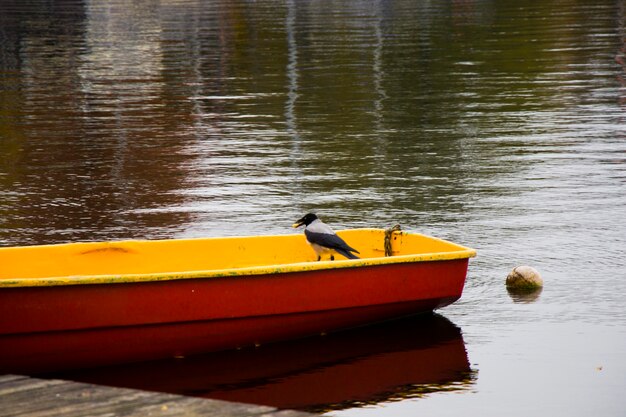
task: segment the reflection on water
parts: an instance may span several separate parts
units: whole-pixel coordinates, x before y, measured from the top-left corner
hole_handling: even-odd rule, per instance
[[[428,316],[404,319],[318,337],[266,345],[257,348],[223,352],[200,356],[56,374],[55,377],[93,383],[213,398],[319,412],[419,397],[432,392],[465,390],[470,387],[475,377],[470,367],[460,329],[440,315]]]
[[[331,219],[346,226],[404,224],[450,230],[449,223],[473,221],[481,226],[509,220],[494,219],[496,212],[516,217],[516,227],[538,222],[563,208],[553,202],[547,208],[529,202],[554,194],[565,204],[585,184],[591,191],[576,198],[580,211],[603,210],[623,185],[623,113],[617,101],[623,99],[622,71],[616,63],[622,56],[614,3],[550,9],[531,3],[517,7],[479,2],[440,4],[405,2],[355,2],[327,7],[319,3],[227,2],[117,2],[63,1],[56,7],[3,3],[0,105],[2,121],[2,189],[0,242],[9,245],[81,240],[249,233],[244,218],[257,223],[258,232],[284,232],[286,226],[273,214],[278,211],[291,218],[311,209],[333,214]],[[577,180],[582,172],[589,184]]]
[[[510,354],[523,363],[525,355],[500,341],[522,323],[535,323],[529,340],[544,340],[542,329],[549,324],[577,323],[583,330],[606,325],[614,331],[597,342],[602,349],[614,346],[610,338],[626,337],[626,311],[623,306],[626,235],[626,3],[622,0],[540,2],[471,0],[443,2],[362,0],[346,2],[285,1],[32,0],[0,2],[0,246],[71,241],[290,233],[291,220],[313,210],[336,228],[400,225],[478,248],[462,300],[443,310],[463,331],[470,355],[482,359],[480,377],[490,379],[483,369],[500,369]],[[503,287],[507,271],[522,263],[542,270],[546,284],[540,297],[530,303],[511,298]],[[626,409],[617,399],[626,386],[580,376],[586,382],[585,393],[561,404],[560,413],[582,410],[583,397],[597,408]],[[553,370],[550,359],[533,368],[533,383],[513,388],[519,392],[590,362],[591,350],[566,356],[572,346],[561,340],[558,353],[571,362]],[[475,396],[463,393],[462,409],[446,404],[437,411],[467,409],[487,398],[495,405],[511,404],[506,390],[482,390],[478,383]],[[626,360],[617,359],[603,369],[623,369]],[[495,354],[480,356],[487,349],[495,349]],[[553,351],[547,344],[535,349]]]
[[[544,288],[536,288],[532,289],[518,290],[512,289],[507,287],[507,291],[513,302],[520,303],[530,303],[534,302],[538,300]]]
[[[623,47],[614,18],[623,11],[610,2],[550,9],[529,1],[518,6],[469,1],[446,4],[404,2],[353,2],[328,8],[321,3],[227,2],[118,2],[64,1],[57,7],[3,3],[2,10],[2,165],[1,240],[5,245],[116,238],[249,233],[241,219],[257,222],[258,232],[284,232],[286,226],[273,213],[280,211],[289,219],[311,209],[331,213],[334,220],[348,226],[403,224],[449,229],[448,224],[473,221],[475,225],[500,226],[515,217],[514,227],[527,229],[556,213],[576,202],[576,211],[606,210],[607,203],[617,201],[623,182],[623,112],[617,101],[624,97],[619,65]],[[547,207],[531,202],[556,196]],[[584,185],[590,191],[578,195]]]

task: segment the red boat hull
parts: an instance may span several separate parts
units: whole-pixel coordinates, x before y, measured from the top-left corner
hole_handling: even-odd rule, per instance
[[[39,372],[187,355],[233,348],[305,336],[433,310],[452,303],[461,296],[469,259],[408,263],[264,275],[129,283],[6,288],[0,294],[0,372]]]

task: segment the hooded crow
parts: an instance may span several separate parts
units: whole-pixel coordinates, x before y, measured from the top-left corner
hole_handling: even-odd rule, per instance
[[[334,251],[349,259],[360,259],[350,252],[361,253],[351,247],[332,230],[329,226],[324,223],[313,213],[309,213],[304,216],[292,225],[295,228],[305,225],[304,233],[307,241],[312,247],[318,256],[318,262],[322,255],[327,253],[331,254],[330,259],[334,261]]]

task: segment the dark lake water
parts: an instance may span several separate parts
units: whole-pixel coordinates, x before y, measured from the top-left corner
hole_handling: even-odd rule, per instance
[[[463,298],[434,317],[245,351],[82,373],[75,378],[325,412],[333,416],[590,416],[626,416],[626,1],[620,0],[573,1],[403,0],[356,1],[50,0],[1,0],[0,5],[0,246],[25,245],[74,241],[294,233],[289,226],[304,213],[313,210],[336,229],[402,225],[404,229],[429,234],[476,248]],[[542,272],[546,284],[542,292],[526,298],[509,295],[503,283],[508,272],[523,263]]]

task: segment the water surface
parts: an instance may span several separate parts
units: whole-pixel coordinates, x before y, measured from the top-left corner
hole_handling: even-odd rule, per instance
[[[307,211],[314,211],[335,228],[401,226],[477,248],[462,300],[440,312],[462,334],[470,375],[451,379],[454,390],[418,378],[390,392],[418,392],[422,394],[349,398],[313,407],[336,416],[399,415],[589,415],[620,416],[626,408],[626,310],[622,304],[626,289],[626,4],[621,0],[539,2],[535,1],[295,1],[140,1],[37,1],[0,3],[0,246],[25,245],[74,241],[293,233],[289,225]],[[546,285],[541,293],[525,299],[507,294],[503,281],[510,269],[524,263],[542,271]],[[348,385],[378,375],[355,373]]]

